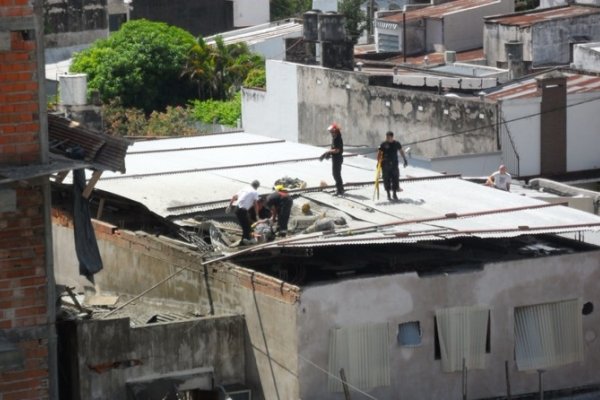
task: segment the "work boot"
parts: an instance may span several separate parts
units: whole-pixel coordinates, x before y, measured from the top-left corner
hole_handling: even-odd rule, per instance
[[[397,194],[395,190],[393,193],[393,198],[394,200],[398,200]]]
[[[385,191],[387,192],[387,196],[388,200],[390,200],[391,202],[392,199],[390,195],[390,191]]]

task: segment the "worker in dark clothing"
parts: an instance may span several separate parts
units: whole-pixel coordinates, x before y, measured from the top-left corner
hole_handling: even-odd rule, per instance
[[[249,209],[249,215],[250,221],[254,223],[271,217],[271,213],[269,209],[265,205],[265,198],[260,196],[256,202],[256,207]]]
[[[344,192],[343,182],[341,172],[343,161],[343,142],[340,127],[334,123],[327,127],[332,136],[332,143],[330,149],[321,155],[320,160],[332,158],[332,174],[335,181],[336,188],[336,192],[335,196],[342,196]]]
[[[404,168],[408,165],[407,159],[401,145],[398,141],[394,140],[394,136],[393,132],[389,131],[386,134],[386,140],[379,146],[377,159],[381,166],[383,178],[384,186],[387,193],[388,200],[393,200],[389,193],[392,191],[394,200],[398,200],[397,192],[402,190],[399,186],[399,178],[398,153],[400,153],[404,161]]]
[[[282,187],[276,187],[276,191],[268,195],[266,199],[266,206],[271,212],[271,218],[274,223],[278,221],[278,235],[283,237],[287,235],[287,228],[293,202],[293,200],[286,191],[284,191]]]

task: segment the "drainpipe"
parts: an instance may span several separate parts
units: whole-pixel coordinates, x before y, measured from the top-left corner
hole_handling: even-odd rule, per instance
[[[406,38],[406,14],[405,16],[406,10],[406,4],[405,6],[404,4],[402,17],[403,21],[403,62],[406,63],[407,61],[407,57]]]
[[[58,365],[56,323],[56,289],[54,273],[51,210],[51,192],[49,175],[39,179],[43,197],[43,205],[45,260],[46,286],[47,291],[46,296],[47,318],[46,318],[48,349],[48,395],[50,400],[58,400]],[[43,16],[43,7],[42,0],[37,0],[33,3],[34,13],[34,28],[35,34],[38,87],[38,110],[40,157],[40,163],[49,163],[48,126],[47,121],[47,103],[44,79],[45,70]]]

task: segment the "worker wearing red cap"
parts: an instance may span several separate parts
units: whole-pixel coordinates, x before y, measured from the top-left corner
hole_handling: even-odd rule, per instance
[[[343,142],[339,126],[335,122],[326,129],[332,134],[332,141],[331,148],[320,157],[320,160],[332,158],[332,174],[335,181],[336,188],[336,192],[335,196],[342,196],[344,192],[343,182],[341,174],[341,170],[343,162]]]

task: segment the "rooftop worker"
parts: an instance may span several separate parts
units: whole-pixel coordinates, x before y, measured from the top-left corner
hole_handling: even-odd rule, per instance
[[[266,201],[266,207],[270,209],[271,213],[271,218],[274,223],[278,221],[278,236],[285,237],[287,234],[288,223],[291,211],[293,200],[285,190],[284,192],[283,186],[279,185],[275,189],[275,191],[267,196]]]
[[[505,165],[500,165],[498,170],[488,177],[485,184],[488,186],[498,189],[506,191],[510,191],[510,185],[512,180],[511,175],[507,173]]]
[[[251,222],[257,222],[261,220],[271,218],[271,212],[266,208],[265,203],[265,198],[260,195],[258,199],[257,199],[255,207],[249,210],[249,215]],[[258,214],[257,212],[258,209]]]
[[[394,133],[389,130],[386,134],[386,140],[379,145],[377,159],[381,166],[383,178],[384,187],[387,193],[388,200],[393,200],[390,195],[390,191],[393,191],[393,199],[398,201],[397,192],[402,190],[399,185],[399,180],[398,151],[401,155],[404,162],[404,168],[408,165],[407,159],[400,143],[394,139]]]
[[[341,174],[341,170],[343,162],[343,142],[339,126],[335,122],[326,129],[332,134],[332,143],[330,149],[321,155],[320,160],[332,158],[332,174],[335,181],[336,188],[336,192],[335,196],[342,196],[344,192],[343,182]]]
[[[249,214],[249,209],[254,208],[256,213],[258,214],[257,206],[257,201],[259,197],[257,190],[260,185],[259,180],[254,180],[250,186],[241,190],[230,199],[230,207],[236,202],[237,206],[235,213],[242,230],[242,237],[241,244],[249,244],[253,243],[251,236],[251,226]]]

